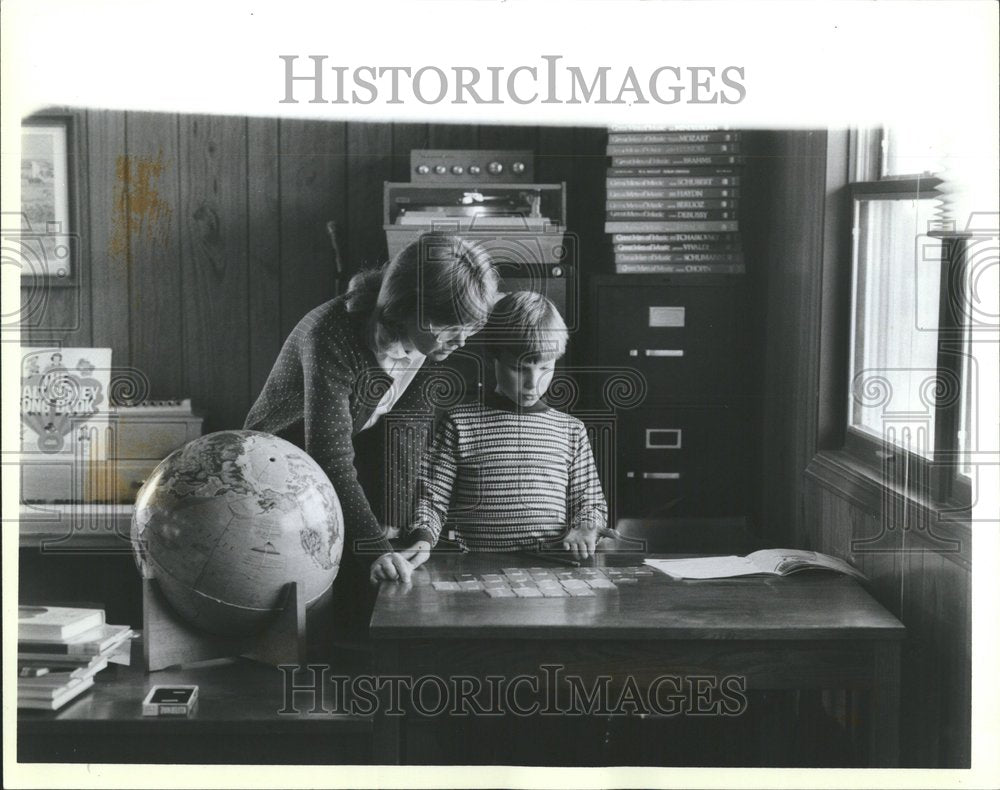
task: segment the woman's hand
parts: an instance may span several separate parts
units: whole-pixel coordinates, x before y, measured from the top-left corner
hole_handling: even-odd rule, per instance
[[[430,555],[431,547],[429,542],[421,540],[415,543],[407,549],[401,552],[402,556],[409,561],[411,568],[414,570],[426,562]]]
[[[370,575],[370,582],[374,585],[384,581],[397,581],[407,584],[411,582],[412,572],[429,558],[430,544],[425,541],[418,541],[410,547],[401,552],[390,552],[382,555],[372,563]]]

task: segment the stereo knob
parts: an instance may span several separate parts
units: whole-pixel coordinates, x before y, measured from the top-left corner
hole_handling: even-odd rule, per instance
[[[525,164],[521,162],[514,162],[511,167],[512,173],[517,174],[523,174],[526,168]]]
[[[502,173],[504,169],[502,163],[497,161],[493,161],[488,164],[488,172],[493,175],[498,175]]]
[[[451,167],[451,172],[456,175],[462,175],[464,172],[464,167],[459,165],[455,165]]]
[[[470,165],[467,172],[471,175],[481,175],[481,168],[477,165]]]
[[[436,174],[443,175],[447,173],[447,168],[443,165],[436,165],[434,170]]]
[[[563,276],[563,271],[562,267],[558,266],[554,266],[551,270],[551,275],[557,278]]]
[[[430,168],[426,165],[420,165],[416,168],[416,172],[421,175],[429,174]]]

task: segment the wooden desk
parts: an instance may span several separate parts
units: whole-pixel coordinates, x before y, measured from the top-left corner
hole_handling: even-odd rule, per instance
[[[112,667],[96,675],[95,686],[57,712],[22,710],[18,712],[18,759],[22,762],[51,762],[352,764],[370,762],[371,718],[319,711],[313,714],[309,698],[296,698],[297,713],[283,713],[284,677],[280,670],[244,659],[221,662],[208,667],[145,673],[135,655],[132,667]],[[159,684],[199,685],[199,700],[196,711],[187,718],[142,717],[142,702],[151,686]]]
[[[542,664],[560,664],[566,673],[589,679],[602,674],[619,680],[631,675],[641,687],[666,674],[680,676],[744,676],[747,690],[861,689],[868,692],[868,761],[871,766],[895,766],[898,760],[900,645],[905,627],[852,579],[825,573],[807,573],[785,578],[763,577],[707,581],[676,581],[658,573],[637,583],[584,598],[491,598],[482,593],[439,592],[430,585],[430,572],[469,573],[498,572],[500,568],[544,564],[512,555],[436,555],[416,573],[413,585],[382,584],[371,621],[377,675],[499,676],[542,675]],[[413,762],[404,747],[406,717],[376,714],[373,761],[380,763]],[[600,554],[601,565],[634,565],[641,561],[637,556]]]

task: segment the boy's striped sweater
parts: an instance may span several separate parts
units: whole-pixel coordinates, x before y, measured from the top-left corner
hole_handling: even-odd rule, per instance
[[[607,508],[585,428],[581,420],[539,403],[525,410],[495,392],[482,404],[456,406],[445,414],[422,466],[417,491],[418,500],[410,537],[436,543],[443,530],[454,531],[454,538],[463,548],[475,551],[506,551],[535,546],[538,539],[556,540],[574,526],[602,528],[607,522]]]

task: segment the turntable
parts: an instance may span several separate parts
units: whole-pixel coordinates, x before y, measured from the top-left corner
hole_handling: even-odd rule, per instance
[[[486,251],[493,259],[502,278],[503,291],[527,289],[539,291],[554,301],[571,328],[575,325],[577,251],[573,235],[566,232],[566,183],[535,183],[533,156],[530,151],[418,150],[411,151],[411,182],[385,182],[383,223],[390,258],[427,231],[453,234]]]

